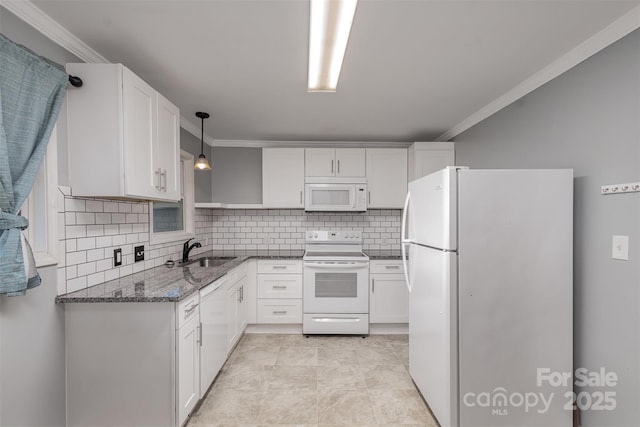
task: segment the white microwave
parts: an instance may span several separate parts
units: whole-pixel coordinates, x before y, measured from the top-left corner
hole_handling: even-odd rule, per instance
[[[365,178],[336,178],[314,177],[305,179],[305,211],[328,211],[339,212],[346,211],[365,212],[367,209],[367,187]]]

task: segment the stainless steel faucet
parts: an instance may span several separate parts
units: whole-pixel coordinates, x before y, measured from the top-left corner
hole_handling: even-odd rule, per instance
[[[200,242],[195,242],[189,246],[189,242],[195,238],[191,238],[185,242],[183,246],[182,263],[184,263],[188,262],[189,256],[190,251],[194,248],[200,248],[201,246]]]

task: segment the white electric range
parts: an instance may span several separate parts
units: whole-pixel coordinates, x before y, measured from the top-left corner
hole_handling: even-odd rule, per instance
[[[363,252],[361,231],[339,231],[317,230],[307,232],[305,238],[305,253],[303,257],[304,274],[303,289],[303,334],[346,334],[365,335],[369,333],[369,294],[368,290],[369,272],[369,257]]]

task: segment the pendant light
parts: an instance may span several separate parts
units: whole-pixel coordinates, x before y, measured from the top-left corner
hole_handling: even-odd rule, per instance
[[[204,120],[210,117],[209,113],[203,112],[195,112],[196,117],[200,118],[202,123],[201,143],[201,152],[199,156],[194,165],[194,169],[199,170],[211,170],[211,167],[203,151],[204,143]]]

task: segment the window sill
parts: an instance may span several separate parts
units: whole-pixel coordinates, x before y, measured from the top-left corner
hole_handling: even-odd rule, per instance
[[[58,264],[58,260],[53,256],[51,254],[45,253],[33,253],[36,266],[36,268],[38,268],[56,265]]]

